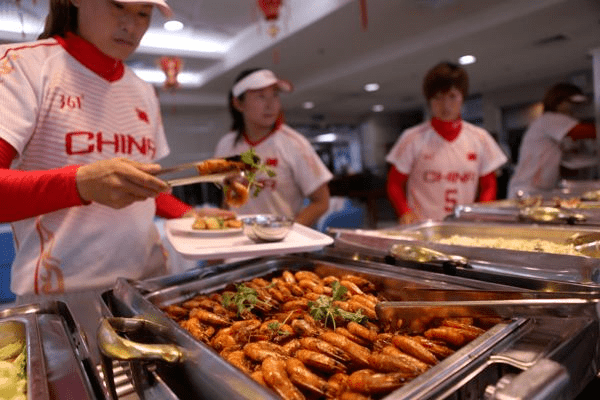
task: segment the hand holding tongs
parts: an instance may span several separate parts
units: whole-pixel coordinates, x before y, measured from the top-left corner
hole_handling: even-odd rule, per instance
[[[400,296],[403,301],[385,301],[377,304],[376,311],[378,318],[383,322],[392,326],[398,326],[400,321],[402,327],[409,327],[420,326],[423,319],[468,317],[481,318],[487,318],[492,317],[504,319],[539,317],[554,317],[563,318],[578,317],[599,318],[597,307],[600,300],[600,292],[545,292],[523,291],[491,291],[467,290],[410,289],[403,289]]]

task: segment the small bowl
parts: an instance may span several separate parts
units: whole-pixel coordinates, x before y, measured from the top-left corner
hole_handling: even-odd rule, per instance
[[[240,219],[243,223],[243,231],[246,236],[255,242],[259,243],[270,242],[275,242],[283,240],[288,234],[292,228],[294,221],[291,219],[283,216],[265,215],[254,215],[256,216],[247,217]]]

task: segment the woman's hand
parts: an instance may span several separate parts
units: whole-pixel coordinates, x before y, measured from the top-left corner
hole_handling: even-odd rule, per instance
[[[160,169],[160,165],[143,163],[121,158],[114,158],[107,160],[103,160],[79,167],[76,177],[77,188],[82,199],[88,202],[96,202],[117,209],[126,207],[134,202],[157,196],[159,193],[168,191],[169,187],[165,182],[151,175]]]

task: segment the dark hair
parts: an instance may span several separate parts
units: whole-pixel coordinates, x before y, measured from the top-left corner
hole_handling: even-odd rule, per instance
[[[44,31],[38,36],[38,39],[45,39],[56,35],[64,37],[67,32],[71,32],[76,33],[78,29],[78,8],[73,5],[70,0],[50,0],[49,11],[45,21]]]
[[[461,67],[455,64],[448,62],[441,62],[429,70],[425,76],[423,82],[423,92],[425,97],[428,102],[432,98],[439,92],[448,92],[452,87],[456,87],[462,94],[466,100],[469,85],[468,76],[465,70]]]
[[[243,114],[234,107],[233,102],[234,97],[231,88],[228,95],[229,109],[232,119],[232,124],[231,128],[233,131],[237,131],[235,142],[237,142],[242,136],[245,127],[244,122]],[[247,76],[264,68],[250,68],[242,71],[236,78],[232,87],[238,82]],[[245,94],[246,93],[242,93],[238,98],[239,100],[243,101]]]
[[[555,111],[559,104],[568,99],[574,95],[583,95],[583,92],[578,86],[568,83],[561,82],[556,84],[547,90],[544,96],[543,101],[544,111]]]

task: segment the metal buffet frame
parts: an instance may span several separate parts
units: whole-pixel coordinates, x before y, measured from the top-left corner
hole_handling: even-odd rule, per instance
[[[286,270],[307,269],[323,274],[350,272],[371,278],[386,288],[385,295],[392,299],[402,297],[403,288],[416,288],[496,290],[522,290],[512,286],[425,271],[401,265],[383,262],[354,253],[355,258],[349,253],[332,248],[321,252],[250,260],[217,266],[202,270],[192,270],[179,275],[137,282],[120,279],[113,290],[102,296],[115,317],[136,318],[135,326],[153,326],[150,342],[176,347],[184,354],[182,362],[167,362],[154,356],[131,361],[135,384],[142,399],[179,399],[183,390],[201,397],[215,399],[249,398],[279,399],[274,393],[258,384],[239,370],[225,361],[211,348],[197,341],[161,311],[160,306],[179,303],[199,293],[209,293],[223,288],[228,284]],[[384,400],[417,399],[461,399],[467,396],[484,396],[488,400],[507,398],[534,398],[539,399],[574,398],[595,375],[598,370],[598,318],[572,316],[567,319],[554,317],[518,318],[497,325],[450,357],[396,391],[386,396]],[[565,284],[563,289],[577,285]],[[132,328],[130,338],[136,338]]]

